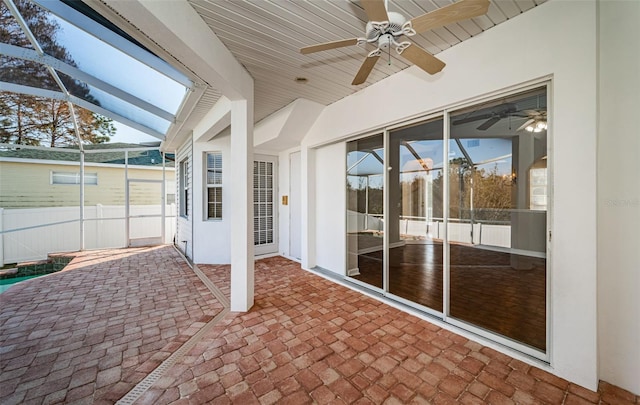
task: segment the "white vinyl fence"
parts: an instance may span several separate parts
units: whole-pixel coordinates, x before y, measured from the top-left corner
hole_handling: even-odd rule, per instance
[[[511,248],[511,225],[505,224],[497,224],[473,223],[473,242],[471,238],[471,222],[449,222],[448,229],[448,239],[453,242],[472,243],[476,245],[480,245]],[[437,239],[444,239],[444,223],[440,221],[427,221],[423,218],[412,217],[399,219],[399,230],[401,235]],[[382,231],[383,227],[382,221],[379,217],[353,211],[347,211],[347,233],[356,233],[366,231]]]
[[[80,232],[79,207],[70,207],[9,209],[0,208],[0,265],[45,259],[49,253],[76,251],[80,249]],[[85,249],[118,248],[127,246],[126,231],[125,206],[108,206],[99,204],[85,207],[85,226],[84,231]],[[130,213],[130,239],[161,237],[161,205],[131,205]],[[172,242],[176,229],[176,205],[166,205],[164,239],[167,244]],[[156,215],[158,217],[138,217],[137,216]]]

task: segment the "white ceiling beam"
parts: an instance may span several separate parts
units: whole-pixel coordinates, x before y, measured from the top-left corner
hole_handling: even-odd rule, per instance
[[[253,79],[244,67],[235,58],[186,0],[163,1],[145,0],[132,1],[128,0],[105,0],[105,3],[166,50],[185,66],[189,67],[196,75],[213,87],[218,89],[231,100],[240,100],[253,99]]]
[[[175,118],[173,114],[133,95],[98,78],[55,58],[44,54],[40,54],[36,51],[7,44],[0,43],[0,54],[4,54],[13,57],[38,63],[64,73],[70,77],[79,80],[126,102],[161,118],[167,121],[173,122]]]
[[[157,138],[161,140],[164,139],[164,134],[116,113],[72,95],[67,95],[59,91],[50,90],[0,81],[0,89],[4,91],[29,95],[53,99],[73,103],[73,104],[122,123],[128,126]]]
[[[193,138],[194,142],[208,141],[217,135],[231,124],[231,109],[232,103],[227,97],[222,96],[212,108],[194,128],[193,131]]]

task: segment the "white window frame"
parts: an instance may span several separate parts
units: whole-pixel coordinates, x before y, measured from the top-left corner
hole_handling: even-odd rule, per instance
[[[80,172],[50,171],[50,185],[80,185]],[[98,185],[98,172],[92,173],[84,173],[84,185]],[[64,182],[56,181],[56,179],[61,177],[73,180],[69,182]]]
[[[179,166],[179,179],[180,197],[179,195],[180,216],[185,218],[189,217],[189,202],[190,197],[189,176],[189,165],[188,158],[184,158],[186,159],[181,160]]]
[[[223,153],[219,151],[204,152],[204,162],[203,166],[205,171],[203,178],[204,182],[204,187],[206,191],[204,194],[204,220],[211,221],[218,221],[223,220]],[[214,195],[214,201],[210,201],[209,189],[215,189],[220,191]],[[213,204],[214,208],[214,215],[210,215],[209,207]],[[211,156],[215,157],[212,162],[214,166],[211,166],[209,158]],[[208,178],[210,173],[214,175],[212,179]]]

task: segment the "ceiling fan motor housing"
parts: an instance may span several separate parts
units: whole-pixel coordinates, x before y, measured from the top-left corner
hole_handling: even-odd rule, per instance
[[[396,12],[388,12],[388,21],[389,25],[386,29],[382,30],[376,27],[370,22],[366,23],[366,39],[370,42],[377,40],[380,36],[387,33],[392,34],[397,33],[401,31],[403,26],[406,21],[405,17],[400,14]]]

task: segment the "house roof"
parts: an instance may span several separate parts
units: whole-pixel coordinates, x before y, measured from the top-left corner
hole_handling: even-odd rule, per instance
[[[146,145],[123,143],[112,143],[110,144],[99,144],[83,145],[85,152],[85,162],[90,163],[118,164],[124,165],[125,161],[125,150],[127,150],[129,165],[146,166],[154,166],[158,167],[162,166],[162,154],[158,149],[148,150],[149,146],[159,146],[159,142],[157,145]],[[74,146],[66,147],[70,152],[60,151],[61,148],[51,149],[18,148],[11,150],[0,151],[0,158],[13,158],[35,160],[51,160],[60,161],[79,162],[80,156],[78,147]],[[166,154],[165,167],[174,167],[174,158],[173,154]],[[134,150],[143,148],[143,150]]]

